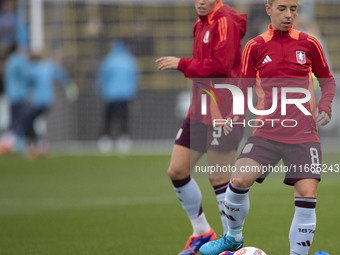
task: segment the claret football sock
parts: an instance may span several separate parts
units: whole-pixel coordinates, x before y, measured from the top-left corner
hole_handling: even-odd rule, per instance
[[[249,199],[248,188],[239,188],[234,186],[230,180],[229,186],[226,192],[225,201],[225,210],[226,216],[228,223],[229,228],[228,231],[228,236],[234,237],[236,241],[242,240],[242,231],[245,219],[249,211]]]
[[[201,204],[202,198],[201,192],[197,184],[194,179],[189,176],[188,178],[181,180],[173,180],[173,185],[178,197],[190,220],[193,228],[193,235],[196,236],[204,234],[210,231],[210,227],[203,212]]]
[[[225,193],[228,186],[228,181],[227,183],[213,187],[215,192],[218,204],[219,210],[223,227],[224,234],[228,232],[228,226],[227,219],[225,213]]]
[[[313,240],[314,234],[316,227],[316,214],[315,210],[316,204],[316,198],[295,198],[295,212],[293,220],[291,226],[289,235],[290,245],[290,255],[307,255]]]

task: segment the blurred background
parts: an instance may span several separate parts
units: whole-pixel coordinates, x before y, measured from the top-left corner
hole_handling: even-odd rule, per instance
[[[132,55],[136,58],[139,70],[138,89],[136,96],[129,103],[128,126],[131,152],[167,153],[171,150],[174,138],[186,114],[190,100],[190,81],[179,72],[174,71],[158,72],[155,62],[158,57],[170,55],[181,57],[190,57],[192,49],[192,27],[197,19],[192,0],[27,0],[1,0],[0,26],[1,70],[15,43],[28,52],[41,52],[67,70],[78,89],[77,100],[68,100],[61,86],[54,86],[55,100],[48,114],[35,123],[36,130],[46,136],[52,152],[59,153],[90,153],[98,151],[97,145],[100,138],[104,119],[104,103],[98,90],[98,78],[102,61],[107,56],[114,41],[123,38]],[[340,2],[336,0],[304,0],[295,26],[317,37],[325,48],[328,60],[338,85],[340,84]],[[231,4],[239,13],[248,13],[248,29],[243,45],[250,39],[266,30],[269,20],[264,9],[263,0],[246,0],[230,1],[222,0],[226,4]],[[333,118],[331,123],[320,130],[321,138],[325,150],[340,151],[340,90],[338,86],[333,106]],[[10,121],[10,112],[5,93],[0,89],[0,135],[7,132]],[[114,144],[119,135],[119,126],[113,122],[111,135],[113,144],[106,150],[114,153],[119,152]]]

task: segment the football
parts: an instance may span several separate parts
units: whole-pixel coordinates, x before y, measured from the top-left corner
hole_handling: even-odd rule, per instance
[[[245,247],[235,252],[234,255],[266,255],[266,253],[260,249],[255,247]]]

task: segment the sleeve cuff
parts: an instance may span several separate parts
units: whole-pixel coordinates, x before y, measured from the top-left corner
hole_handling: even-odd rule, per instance
[[[329,116],[331,119],[332,117],[331,106],[328,106],[330,107],[323,105],[325,104],[319,104],[318,107],[319,112],[323,112],[322,111],[326,112]]]
[[[182,72],[184,73],[185,71],[186,61],[185,63],[185,58],[181,58],[179,62],[178,67],[177,69]]]

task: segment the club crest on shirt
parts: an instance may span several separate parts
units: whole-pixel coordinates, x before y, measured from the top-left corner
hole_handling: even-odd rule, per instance
[[[204,39],[203,37],[203,42],[206,43],[210,42],[209,41],[209,36],[210,34],[209,29],[205,34]]]
[[[306,63],[306,55],[304,51],[296,51],[296,54],[297,62],[301,64],[302,65]]]

